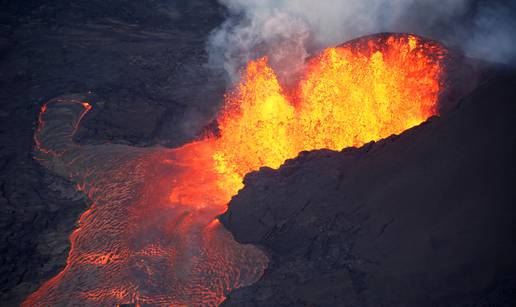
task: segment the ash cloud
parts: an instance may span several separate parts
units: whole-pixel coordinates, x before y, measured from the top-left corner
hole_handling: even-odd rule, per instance
[[[305,59],[322,48],[335,45],[360,36],[382,32],[408,32],[428,37],[440,41],[453,48],[461,49],[469,56],[496,62],[516,64],[516,4],[511,1],[464,0],[395,0],[391,1],[375,0],[324,0],[315,2],[311,0],[218,0],[227,9],[228,19],[211,34],[208,45],[211,66],[226,71],[230,80],[234,82],[238,79],[240,69],[251,59],[267,55],[271,64],[277,71],[281,80],[288,83],[304,65]]]

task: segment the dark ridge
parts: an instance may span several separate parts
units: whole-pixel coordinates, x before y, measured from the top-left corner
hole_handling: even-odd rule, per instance
[[[337,152],[323,150],[303,153],[298,158],[287,161],[279,170],[263,169],[245,177],[245,187],[231,202],[228,210],[220,219],[239,242],[259,245],[271,256],[271,264],[262,279],[252,286],[234,291],[223,305],[230,306],[512,306],[516,300],[516,242],[513,237],[516,232],[516,191],[514,187],[516,176],[516,72],[502,67],[493,66],[480,71],[471,91],[452,89],[464,95],[456,101],[443,101],[449,106],[442,115],[404,133],[378,142]]]

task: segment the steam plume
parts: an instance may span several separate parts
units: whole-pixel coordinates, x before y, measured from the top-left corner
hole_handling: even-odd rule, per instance
[[[287,82],[302,68],[305,60],[309,55],[325,47],[331,46],[360,36],[381,32],[409,32],[438,40],[450,46],[463,49],[467,55],[493,61],[515,64],[516,60],[516,20],[515,15],[516,5],[510,1],[462,0],[395,0],[391,1],[377,0],[324,0],[316,2],[312,0],[218,0],[228,10],[228,19],[212,33],[208,45],[211,65],[226,70],[231,80],[235,81],[238,77],[238,72],[248,60],[267,54],[271,64],[279,74],[282,81]]]

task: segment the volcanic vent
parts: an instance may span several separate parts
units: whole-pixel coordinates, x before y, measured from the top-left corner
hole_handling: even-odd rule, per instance
[[[239,85],[225,97],[225,103],[218,117],[219,132],[176,149],[154,148],[135,148],[114,144],[79,146],[72,139],[84,115],[91,106],[75,96],[51,101],[42,109],[39,126],[35,136],[37,157],[44,165],[74,180],[90,197],[93,206],[80,217],[78,229],[69,237],[72,245],[66,268],[26,299],[24,306],[147,304],[153,305],[194,306],[219,305],[231,289],[248,285],[259,279],[267,264],[266,256],[256,247],[237,244],[215,218],[224,211],[229,200],[241,188],[244,175],[263,166],[277,168],[287,159],[295,157],[301,151],[325,148],[337,150],[351,146],[357,146],[395,134],[417,125],[436,114],[446,50],[438,44],[409,34],[384,34],[362,38],[324,51],[310,60],[300,81],[291,88],[282,88],[266,57],[250,62]]]

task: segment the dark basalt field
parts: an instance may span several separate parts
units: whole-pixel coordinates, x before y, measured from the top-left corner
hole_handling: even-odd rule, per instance
[[[239,242],[256,244],[268,253],[271,263],[262,279],[254,285],[233,292],[224,304],[230,306],[512,306],[516,301],[516,209],[516,164],[516,68],[460,58],[449,70],[449,87],[443,96],[441,116],[397,136],[356,149],[303,153],[277,170],[264,168],[245,177],[246,187],[231,201],[229,209],[220,219]],[[80,214],[91,204],[68,180],[45,170],[33,158],[34,134],[41,105],[56,97],[71,94],[88,95],[93,108],[81,125],[75,141],[85,144],[114,143],[142,146],[161,145],[175,147],[194,139],[214,117],[226,86],[223,76],[207,68],[206,40],[211,31],[224,21],[225,12],[215,0],[153,1],[91,0],[45,1],[37,0],[17,1],[1,0],[0,5],[0,230],[0,306],[16,306],[44,282],[63,269],[69,249],[69,237]]]
[[[65,179],[46,172],[33,158],[34,134],[41,105],[53,98],[72,93],[89,94],[95,111],[84,121],[78,137],[79,142],[96,143],[112,142],[141,146],[159,144],[175,146],[193,138],[209,120],[221,99],[225,84],[222,78],[211,75],[204,66],[206,62],[205,43],[209,32],[223,21],[223,13],[216,1],[0,1],[0,8],[0,122],[0,306],[16,306],[27,296],[64,267],[69,247],[68,238],[80,214],[89,206],[84,195],[75,191],[74,186]]]

